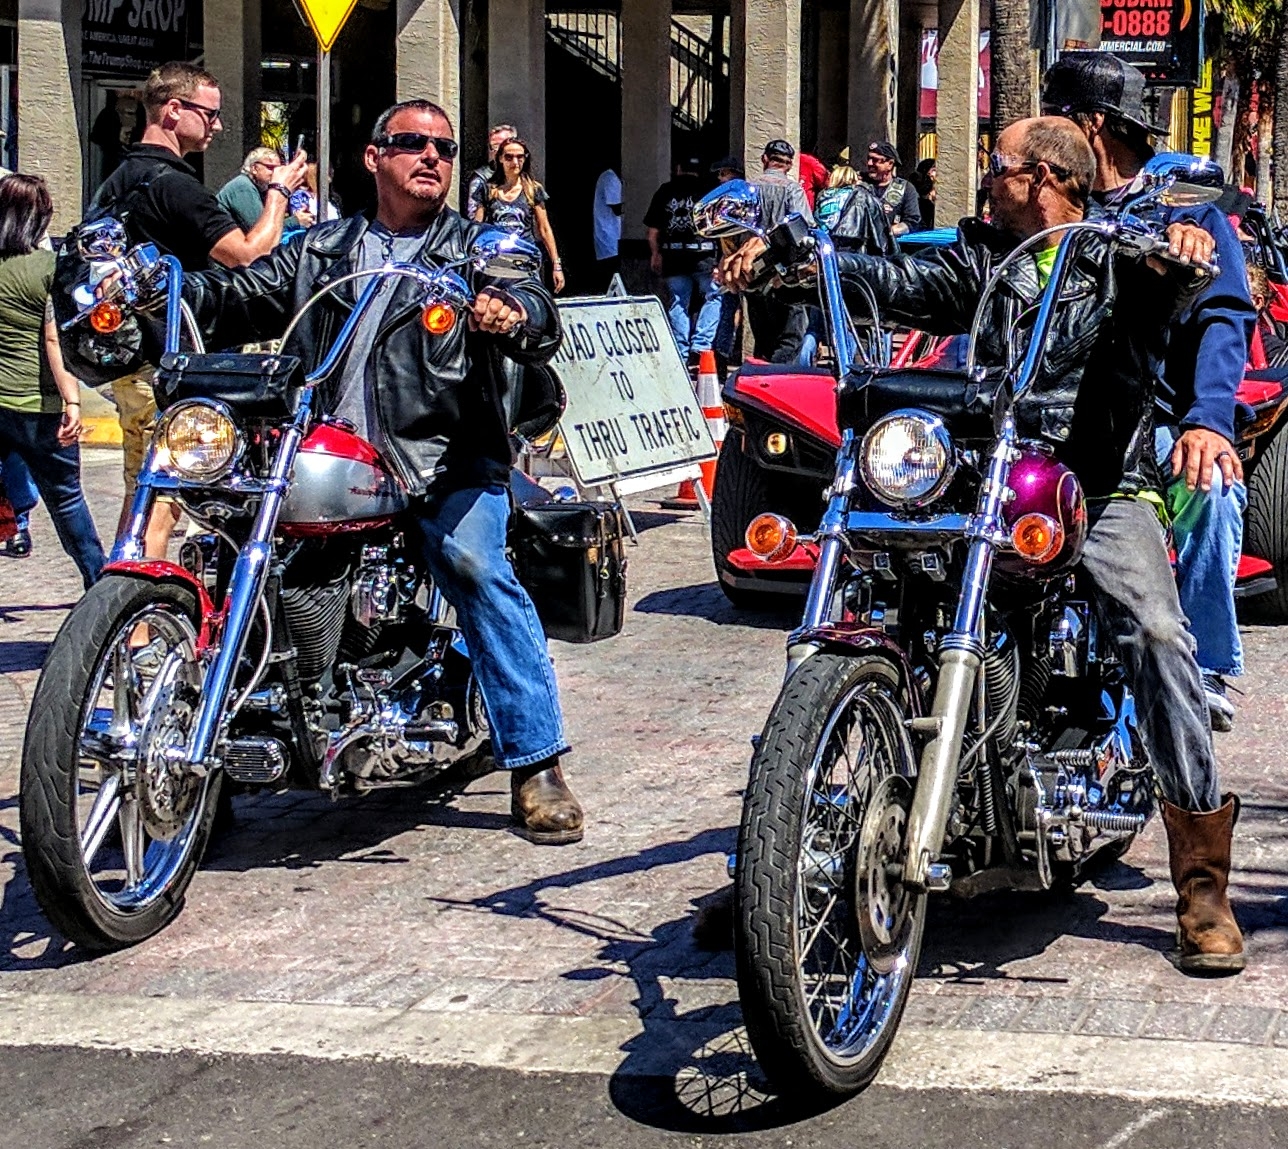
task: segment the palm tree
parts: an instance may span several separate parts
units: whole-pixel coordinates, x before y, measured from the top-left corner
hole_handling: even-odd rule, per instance
[[[992,0],[990,42],[991,64],[991,124],[995,136],[1010,122],[1033,114],[1033,101],[1030,38],[1030,0]]]
[[[1288,10],[1281,9],[1279,23],[1279,34],[1277,38],[1276,65],[1274,76],[1274,86],[1276,103],[1273,135],[1274,169],[1274,179],[1273,188],[1274,204],[1282,214],[1288,213]]]

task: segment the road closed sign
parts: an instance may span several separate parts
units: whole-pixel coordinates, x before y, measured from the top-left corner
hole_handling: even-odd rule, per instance
[[[564,340],[552,363],[566,387],[567,405],[560,427],[576,476],[582,486],[604,485],[715,458],[717,452],[659,299],[643,298],[569,300],[558,305],[564,327]]]

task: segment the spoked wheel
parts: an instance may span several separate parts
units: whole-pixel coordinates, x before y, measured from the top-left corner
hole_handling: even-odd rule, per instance
[[[903,722],[907,709],[899,674],[887,660],[820,653],[807,660],[787,681],[772,711],[753,762],[743,810],[735,881],[737,974],[743,1012],[753,1048],[768,1076],[782,1094],[847,1095],[865,1087],[874,1077],[891,1043],[912,984],[924,927],[925,897],[907,894],[898,879],[898,858],[912,792],[913,752]]]
[[[219,773],[202,778],[185,768],[183,755],[200,696],[202,675],[197,653],[196,602],[187,588],[110,575],[94,586],[74,609],[57,636],[35,692],[23,750],[20,805],[22,846],[33,889],[48,918],[68,939],[89,949],[108,950],[132,945],[160,931],[178,912],[209,837],[218,799]]]

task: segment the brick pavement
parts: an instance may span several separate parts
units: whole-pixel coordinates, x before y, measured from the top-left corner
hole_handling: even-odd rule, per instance
[[[623,1051],[641,1057],[679,1020],[717,1033],[739,1024],[730,958],[696,950],[688,934],[696,902],[722,886],[749,749],[779,684],[784,621],[734,613],[712,582],[706,538],[697,518],[647,511],[642,545],[630,553],[631,605],[622,637],[589,647],[554,646],[574,754],[566,764],[590,817],[585,842],[558,850],[533,848],[506,832],[506,787],[497,776],[478,780],[462,792],[378,794],[334,803],[310,793],[239,798],[237,828],[216,847],[191,889],[187,910],[164,935],[127,953],[85,961],[50,936],[25,882],[17,840],[17,764],[26,707],[45,650],[78,587],[42,513],[35,521],[36,556],[26,562],[0,561],[0,993],[55,997],[72,994],[365,1007],[477,1016],[481,1031],[515,1017],[633,1019],[644,1033]],[[1174,929],[1161,826],[1155,821],[1125,861],[1068,899],[1016,894],[934,903],[925,956],[908,1013],[909,1028],[1021,1034],[1064,1034],[1288,1047],[1288,899],[1288,791],[1281,768],[1288,720],[1288,632],[1250,627],[1245,633],[1249,668],[1236,731],[1217,740],[1227,784],[1243,793],[1233,892],[1248,938],[1250,968],[1241,978],[1205,982],[1181,977],[1166,960]],[[87,483],[100,524],[115,518],[119,455],[87,452]]]

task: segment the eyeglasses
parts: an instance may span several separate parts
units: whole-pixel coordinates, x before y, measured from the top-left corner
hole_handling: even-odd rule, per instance
[[[217,108],[210,108],[179,97],[178,102],[183,108],[196,112],[201,115],[209,127],[222,122],[221,109]]]
[[[449,161],[456,159],[459,149],[459,143],[451,138],[430,136],[422,133],[406,132],[399,132],[378,137],[372,141],[378,149],[404,151],[422,153],[431,143],[438,158]]]
[[[1034,170],[1040,163],[1044,163],[1060,180],[1070,179],[1070,171],[1048,161],[1023,160],[1017,157],[994,151],[989,156],[987,171],[995,180],[1015,171]]]

